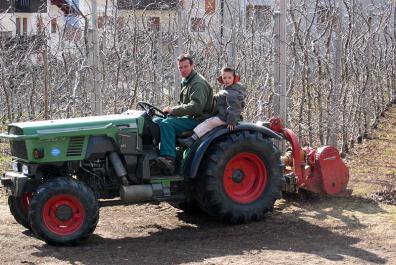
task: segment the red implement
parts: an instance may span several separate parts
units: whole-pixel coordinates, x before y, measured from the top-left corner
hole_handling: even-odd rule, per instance
[[[350,195],[353,191],[346,188],[349,180],[349,173],[348,169],[342,160],[337,149],[331,146],[324,146],[316,150],[310,147],[301,148],[297,137],[292,130],[283,127],[281,120],[278,118],[272,118],[270,121],[270,128],[278,133],[282,134],[290,143],[291,147],[291,157],[285,157],[283,160],[286,165],[286,173],[290,167],[296,179],[295,184],[296,186],[292,190],[304,189],[315,193],[331,195]]]

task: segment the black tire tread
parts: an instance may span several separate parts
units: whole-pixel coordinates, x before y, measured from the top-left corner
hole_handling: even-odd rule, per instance
[[[99,219],[99,205],[92,190],[81,181],[67,177],[57,177],[46,182],[39,187],[31,200],[29,214],[29,219],[32,229],[36,236],[42,239],[51,245],[70,245],[75,243],[81,239],[88,237],[95,229]],[[46,231],[43,227],[41,215],[41,210],[46,200],[48,200],[52,194],[55,195],[61,193],[67,193],[82,197],[85,201],[87,222],[82,225],[86,227],[76,235],[72,235],[67,237],[60,237],[51,233]]]
[[[16,221],[23,226],[28,229],[31,230],[31,227],[29,222],[28,215],[25,214],[21,208],[22,207],[20,204],[20,197],[10,196],[8,198],[8,203],[10,211]]]
[[[271,141],[259,132],[244,131],[238,134],[232,134],[222,138],[218,142],[214,143],[207,153],[207,160],[201,165],[199,177],[196,179],[194,196],[203,210],[213,217],[220,220],[232,223],[243,223],[262,219],[265,213],[273,209],[274,202],[281,196],[281,168],[280,153],[278,149]],[[242,148],[247,145],[256,150],[256,153],[260,153],[262,158],[264,157],[269,175],[269,183],[266,189],[262,195],[263,199],[259,198],[260,202],[254,202],[243,206],[232,201],[228,197],[222,189],[219,180],[222,179],[222,173],[220,168],[225,166],[226,162],[226,153],[235,152],[239,149],[246,151]]]

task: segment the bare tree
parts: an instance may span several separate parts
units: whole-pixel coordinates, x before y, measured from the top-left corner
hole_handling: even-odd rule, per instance
[[[160,106],[177,103],[180,89],[175,60],[177,53],[190,52],[196,60],[197,68],[211,83],[216,91],[220,88],[215,80],[222,66],[229,65],[237,68],[248,91],[247,106],[243,115],[246,120],[269,119],[273,112],[274,89],[273,78],[274,50],[272,6],[252,4],[247,1],[220,1],[214,10],[207,10],[192,0],[193,5],[177,6],[167,6],[168,1],[156,1],[155,6],[122,8],[113,0],[106,0],[105,12],[99,17],[99,83],[102,90],[103,113],[117,113],[123,107],[135,108],[137,101],[144,100]],[[301,142],[312,146],[328,144],[332,127],[340,126],[335,136],[345,154],[355,139],[366,137],[381,115],[396,99],[396,4],[385,0],[296,0],[288,2],[287,84],[289,126],[298,132]],[[53,44],[54,34],[48,34],[49,23],[44,25],[45,30],[36,34],[33,41],[23,42],[21,37],[1,38],[0,61],[0,115],[8,122],[19,120],[83,116],[91,114],[92,88],[92,68],[89,62],[91,43],[89,17],[79,12],[79,25],[75,27],[68,25],[59,28],[56,45]],[[341,68],[335,64],[336,30],[340,25]],[[334,121],[331,104],[336,104],[339,111]],[[339,94],[332,98],[334,87],[337,82]],[[333,74],[336,69],[340,73],[338,82]],[[341,4],[337,10],[336,1]]]

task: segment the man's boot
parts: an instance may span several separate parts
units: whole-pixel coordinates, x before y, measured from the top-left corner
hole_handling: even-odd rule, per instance
[[[191,137],[187,137],[185,138],[180,138],[179,137],[178,142],[181,146],[189,148],[194,144],[195,141],[196,140]]]
[[[175,159],[171,157],[165,157],[161,156],[157,158],[158,163],[161,169],[165,171],[166,174],[173,175],[175,171]]]

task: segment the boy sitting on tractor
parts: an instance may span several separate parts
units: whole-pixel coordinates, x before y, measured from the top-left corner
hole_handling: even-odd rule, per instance
[[[223,85],[223,89],[215,95],[215,105],[216,115],[207,119],[196,127],[194,128],[194,132],[192,136],[184,139],[179,139],[179,143],[187,147],[189,147],[193,145],[195,141],[203,136],[208,132],[217,127],[225,124],[229,130],[234,130],[237,123],[240,119],[242,110],[245,106],[246,89],[239,83],[240,79],[239,75],[237,75],[235,70],[228,67],[226,67],[221,70],[221,75],[217,80]]]

